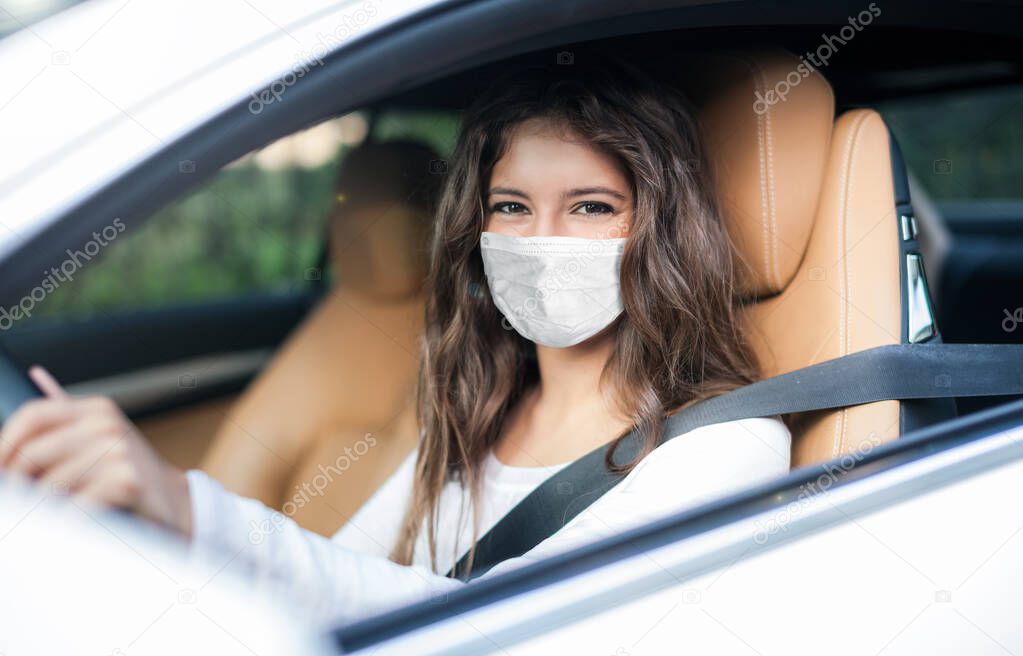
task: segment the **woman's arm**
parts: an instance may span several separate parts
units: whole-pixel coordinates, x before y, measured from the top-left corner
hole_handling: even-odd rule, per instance
[[[195,563],[213,574],[224,569],[231,570],[265,593],[286,595],[316,622],[331,624],[350,620],[400,604],[431,597],[461,586],[461,582],[432,572],[426,567],[397,565],[382,555],[383,545],[377,553],[357,551],[301,527],[291,519],[257,501],[234,495],[201,471],[191,470],[188,474],[193,516],[191,556]],[[369,500],[376,510],[392,516],[389,495]]]
[[[258,501],[235,495],[199,471],[183,472],[164,461],[110,399],[103,397],[70,397],[47,372],[34,367],[29,373],[47,396],[24,404],[5,422],[0,433],[0,467],[46,484],[59,485],[75,495],[103,505],[125,508],[192,538],[191,553],[198,565],[208,565],[210,580],[224,570],[235,570],[267,593],[286,593],[316,620],[327,622],[349,619],[396,603],[430,596],[463,584],[418,567],[402,567],[382,557],[389,547],[381,547],[377,554],[348,549],[302,527]],[[378,497],[377,509],[368,521],[396,524],[401,508],[385,495]],[[369,549],[374,543],[353,533],[339,541]],[[401,480],[397,479],[387,488],[401,494]]]
[[[244,575],[257,585],[294,596],[315,617],[324,622],[344,621],[391,606],[427,598],[457,588],[464,584],[421,567],[400,566],[377,554],[351,550],[302,528],[289,519],[256,501],[235,496],[199,471],[188,472],[192,498],[194,548],[197,553],[216,548],[225,562],[233,557]],[[503,562],[484,575],[488,577],[722,495],[788,472],[790,432],[777,419],[752,419],[706,426],[669,441],[644,459],[625,480],[556,533],[523,556]],[[405,490],[401,469],[352,521],[383,514],[397,522],[392,491]]]
[[[184,474],[161,459],[109,398],[69,398],[46,373],[34,369],[32,375],[49,398],[27,403],[8,419],[0,433],[0,466],[48,483],[62,483],[71,492],[103,504],[127,508],[193,537],[193,555],[200,563],[211,564],[210,577],[225,569],[237,569],[258,587],[274,593],[286,593],[318,622],[346,621],[397,604],[426,598],[464,585],[423,567],[398,566],[381,555],[391,545],[382,545],[378,553],[359,552],[304,529],[290,519],[254,500],[234,495],[199,471]],[[789,433],[778,420],[752,419],[705,427],[671,440],[644,459],[624,481],[554,535],[520,558],[510,559],[492,569],[488,576],[643,522],[788,471]],[[383,494],[379,514],[368,507],[363,515],[379,519],[395,505]]]

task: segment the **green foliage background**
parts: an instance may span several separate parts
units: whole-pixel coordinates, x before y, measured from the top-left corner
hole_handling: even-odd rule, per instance
[[[225,170],[205,188],[162,210],[138,229],[118,237],[97,259],[85,265],[71,282],[64,283],[39,305],[40,315],[88,315],[108,312],[118,308],[143,308],[161,305],[171,300],[199,300],[251,291],[283,291],[305,284],[305,270],[316,263],[331,205],[331,187],[337,160],[318,168],[266,171],[253,164]]]
[[[1023,87],[997,87],[983,90],[932,95],[882,104],[879,109],[896,136],[909,168],[936,201],[955,200],[1023,199]]]
[[[323,247],[333,200],[333,186],[338,166],[348,149],[344,149],[322,166],[310,168],[295,166],[280,170],[263,169],[250,158],[246,163],[226,168],[208,184],[157,213],[136,229],[120,236],[37,306],[34,319],[79,318],[252,293],[285,293],[311,284],[306,271],[316,265]],[[380,141],[414,137],[434,147],[442,157],[450,156],[461,118],[453,113],[393,112],[381,115],[373,128],[373,138]]]

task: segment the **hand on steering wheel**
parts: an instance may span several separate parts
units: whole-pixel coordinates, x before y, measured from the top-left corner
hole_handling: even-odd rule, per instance
[[[32,367],[28,375],[45,397],[25,401],[5,421],[0,434],[0,468],[30,477],[45,485],[58,486],[73,495],[101,504],[130,510],[176,530],[187,537],[191,530],[191,511],[187,480],[184,472],[163,460],[112,400],[102,396],[70,397],[48,372],[40,367]]]

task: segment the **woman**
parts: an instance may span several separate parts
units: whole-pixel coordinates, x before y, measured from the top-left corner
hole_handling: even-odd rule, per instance
[[[189,536],[196,554],[218,545],[256,582],[288,589],[322,620],[344,619],[463,584],[443,575],[475,541],[536,486],[566,464],[637,429],[646,447],[627,467],[625,480],[526,555],[500,563],[491,574],[788,471],[789,432],[777,417],[721,423],[697,429],[657,447],[663,416],[693,402],[754,381],[755,362],[741,334],[734,283],[736,260],[715,205],[692,115],[683,96],[619,62],[603,69],[563,66],[501,78],[467,111],[450,166],[436,220],[418,393],[419,446],[331,541],[311,533],[259,503],[233,495],[199,471],[181,472],[162,461],[108,398],[68,398],[53,379],[37,367],[30,372],[48,397],[23,406],[0,433],[0,465],[48,483],[63,482],[78,496],[135,511]]]

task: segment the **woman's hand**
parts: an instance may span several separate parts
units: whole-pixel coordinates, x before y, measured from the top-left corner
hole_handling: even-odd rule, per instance
[[[163,460],[153,449],[112,400],[106,397],[70,397],[50,374],[40,367],[32,367],[28,373],[46,397],[25,403],[5,422],[0,433],[0,468],[28,476],[45,485],[66,489],[71,494],[102,504],[130,510],[174,529],[187,536],[191,533],[191,511],[187,480],[184,472]]]

